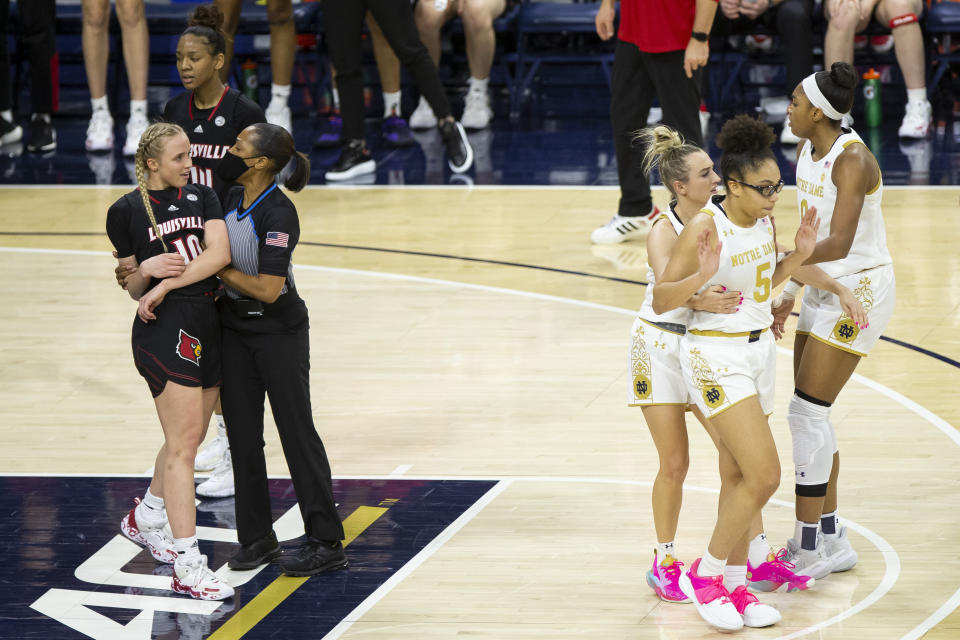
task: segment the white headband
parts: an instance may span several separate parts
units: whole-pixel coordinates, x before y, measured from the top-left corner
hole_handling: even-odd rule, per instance
[[[818,108],[829,118],[836,120],[841,120],[844,115],[835,109],[825,97],[816,82],[815,74],[811,74],[802,81],[801,85],[808,99],[812,105]]]

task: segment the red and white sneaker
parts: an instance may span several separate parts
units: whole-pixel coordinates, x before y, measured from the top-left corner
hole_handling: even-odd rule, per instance
[[[779,611],[772,606],[761,603],[756,596],[750,593],[745,586],[741,585],[730,594],[730,598],[742,618],[743,626],[757,628],[770,626],[780,621],[782,617]]]
[[[753,591],[769,592],[805,590],[813,586],[816,581],[811,576],[795,574],[792,570],[796,566],[786,560],[787,550],[782,547],[776,554],[772,553],[768,554],[767,560],[757,567],[753,567],[748,561],[748,570],[747,577],[749,586]]]
[[[647,584],[664,602],[683,603],[688,603],[692,600],[684,594],[678,584],[683,564],[670,555],[665,556],[663,562],[659,562],[656,549],[654,555],[653,567],[646,575]]]
[[[695,604],[698,612],[706,622],[723,631],[735,631],[741,629],[744,625],[744,619],[732,601],[729,593],[723,583],[723,576],[700,577],[697,573],[700,563],[699,557],[687,571],[683,572],[679,580],[679,585],[684,594],[688,596]]]
[[[171,589],[176,593],[187,595],[193,598],[203,600],[221,600],[234,596],[234,588],[207,567],[206,555],[196,555],[191,558],[178,557],[174,565],[174,572]]]
[[[173,549],[173,542],[172,537],[166,530],[166,522],[152,526],[137,521],[136,514],[137,507],[134,506],[122,520],[120,524],[121,533],[135,543],[148,549],[155,560],[171,565],[176,559],[178,554]],[[140,504],[140,498],[134,498],[135,506]]]

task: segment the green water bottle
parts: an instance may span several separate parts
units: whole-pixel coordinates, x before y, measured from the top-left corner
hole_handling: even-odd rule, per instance
[[[252,60],[248,59],[241,65],[242,73],[242,91],[244,95],[254,102],[258,102],[258,87],[257,64]]]
[[[865,118],[866,122],[869,127],[876,127],[880,125],[882,120],[882,107],[880,75],[872,67],[868,72],[863,74],[863,93],[865,101]]]

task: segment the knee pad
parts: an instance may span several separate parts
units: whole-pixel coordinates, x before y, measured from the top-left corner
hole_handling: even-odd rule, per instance
[[[908,13],[892,18],[889,22],[889,28],[892,30],[899,27],[918,22],[918,16],[913,13]]]
[[[798,495],[808,495],[821,496],[825,494],[832,468],[835,439],[829,420],[829,407],[814,404],[795,395],[791,401],[787,418],[791,433],[793,445],[792,449]]]

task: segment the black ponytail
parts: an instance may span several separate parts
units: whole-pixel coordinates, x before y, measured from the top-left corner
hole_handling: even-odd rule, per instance
[[[284,183],[285,188],[294,192],[298,192],[304,188],[309,181],[311,164],[309,159],[303,152],[295,151],[293,158],[294,166],[293,170]]]
[[[251,142],[258,155],[271,159],[274,175],[278,174],[285,168],[293,157],[294,165],[292,173],[285,179],[284,186],[291,191],[300,191],[309,181],[311,164],[309,158],[304,154],[296,150],[292,136],[283,127],[267,123],[257,123],[250,126],[253,130]]]

